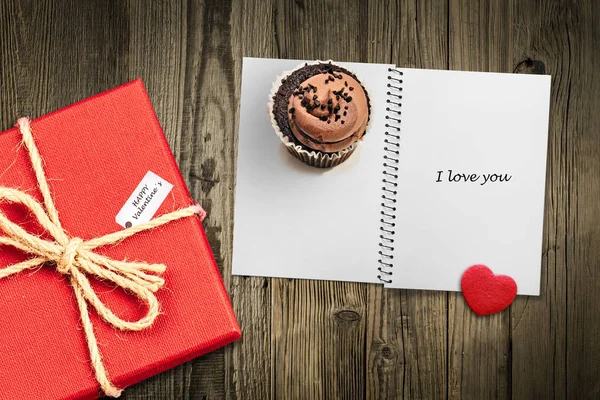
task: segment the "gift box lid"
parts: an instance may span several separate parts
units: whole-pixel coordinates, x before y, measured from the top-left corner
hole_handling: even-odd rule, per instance
[[[194,203],[188,191],[159,124],[142,81],[138,79],[32,121],[33,136],[44,162],[45,171],[62,225],[71,236],[89,239],[123,229],[114,219],[149,170],[174,186],[155,214],[160,215]],[[153,230],[139,233],[118,244],[96,250],[116,260],[133,260],[166,265],[165,286],[155,293],[161,304],[161,313],[151,327],[138,332],[124,332],[114,329],[99,318],[90,307],[90,313],[103,361],[112,382],[118,387],[123,388],[239,339],[241,334],[227,294],[199,218],[194,216],[175,221]],[[67,278],[48,265],[33,271],[25,271],[0,280],[0,397],[14,399],[55,399],[94,398],[101,394],[93,372],[74,294]],[[0,185],[20,189],[42,201],[26,149],[21,144],[21,134],[14,128],[0,134]],[[119,316],[127,320],[136,320],[145,314],[145,306],[128,294],[105,283],[92,280],[92,284],[102,301]],[[1,204],[0,210],[31,232],[44,233],[23,207]],[[9,246],[0,246],[0,268],[25,260],[28,256]]]

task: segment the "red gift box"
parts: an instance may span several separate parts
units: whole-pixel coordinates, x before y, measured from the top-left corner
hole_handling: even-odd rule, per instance
[[[157,216],[194,204],[170,150],[141,80],[137,80],[37,119],[31,123],[34,138],[43,161],[51,192],[63,226],[70,236],[86,240],[124,229],[115,222],[116,216],[147,172],[151,171],[174,186],[156,213]],[[167,283],[155,293],[161,305],[161,312],[152,326],[137,332],[122,332],[105,323],[90,307],[90,314],[104,365],[113,384],[123,388],[239,339],[241,333],[199,218],[192,215],[154,229],[138,233],[116,245],[105,246],[94,251],[116,260],[131,260],[167,265],[162,276]],[[94,398],[101,394],[90,363],[90,356],[73,290],[65,276],[58,273],[55,266],[50,265],[34,270],[27,270],[0,280],[0,397],[10,399],[55,399]],[[0,186],[19,189],[43,202],[27,151],[22,145],[20,132],[15,128],[0,134]],[[91,279],[93,287],[102,301],[121,318],[131,321],[146,315],[146,307],[129,294],[106,283]],[[23,206],[0,204],[0,210],[28,231],[44,236],[43,230]],[[0,269],[30,257],[11,246],[0,246]]]

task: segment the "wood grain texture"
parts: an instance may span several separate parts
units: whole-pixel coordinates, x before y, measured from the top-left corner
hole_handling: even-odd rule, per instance
[[[547,73],[553,76],[552,83],[547,171],[547,186],[545,206],[545,222],[542,267],[541,298],[518,298],[511,307],[512,363],[512,396],[517,399],[544,398],[574,398],[567,396],[567,372],[566,368],[567,344],[567,253],[566,239],[569,223],[566,218],[569,212],[569,176],[573,168],[572,153],[568,152],[566,144],[573,140],[567,128],[569,99],[572,76],[570,72],[570,48],[565,16],[567,8],[566,2],[547,2],[524,8],[519,2],[515,2],[513,16],[515,25],[513,62],[517,73]],[[572,380],[571,385],[581,384]]]
[[[204,225],[243,331],[243,338],[235,344],[189,362],[127,389],[124,399],[297,399],[492,398],[541,399],[600,398],[600,302],[600,229],[600,112],[600,80],[595,76],[600,69],[600,3],[593,0],[572,1],[380,0],[224,0],[147,2],[143,1],[0,0],[0,131],[10,127],[19,115],[36,117],[140,76],[144,81],[190,191],[210,212]],[[243,56],[393,63],[407,67],[552,74],[552,87],[541,296],[518,298],[508,310],[492,317],[475,318],[458,293],[384,290],[375,285],[230,276],[241,69]]]
[[[569,82],[566,103],[564,144],[564,155],[561,159],[564,163],[566,175],[562,187],[567,190],[565,207],[563,212],[566,228],[564,237],[565,255],[567,313],[566,318],[566,375],[567,387],[566,396],[570,398],[600,398],[600,382],[598,378],[600,369],[600,326],[598,294],[600,290],[600,232],[599,228],[600,214],[599,202],[600,196],[600,157],[600,142],[599,137],[600,115],[597,111],[600,107],[600,82],[596,75],[600,65],[600,53],[597,46],[600,41],[600,3],[589,0],[578,2],[567,2],[565,13],[565,27],[567,34],[569,69],[567,78]]]

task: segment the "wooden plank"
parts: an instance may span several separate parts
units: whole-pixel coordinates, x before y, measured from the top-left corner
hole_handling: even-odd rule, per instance
[[[142,78],[153,104],[156,113],[175,157],[179,164],[183,164],[182,160],[188,157],[182,153],[181,144],[181,136],[184,109],[186,66],[187,55],[188,23],[186,16],[188,9],[186,3],[178,3],[160,2],[153,5],[149,13],[146,7],[148,3],[141,0],[127,0],[128,32],[129,39],[127,57],[127,73],[128,79]],[[189,171],[181,171],[185,180],[189,182]]]
[[[273,344],[274,360],[273,383],[276,397],[287,399],[351,399],[364,398],[365,354],[365,294],[364,285],[321,281],[281,280],[274,280],[273,311]]]
[[[386,290],[374,286],[369,292],[368,337],[368,398],[444,398],[446,394],[447,367],[446,362],[446,334],[447,328],[446,293],[426,291]],[[392,31],[391,42],[391,62],[399,66],[408,67],[445,69],[447,65],[447,4],[435,1],[402,1],[395,7],[384,7],[379,12],[385,13]],[[377,38],[379,26],[375,26],[372,35]]]
[[[567,155],[563,163],[568,179],[564,181],[567,194],[564,218],[567,225],[567,234],[563,242],[566,247],[565,267],[567,274],[566,296],[567,300],[566,331],[567,345],[566,370],[567,398],[600,398],[600,326],[598,293],[600,293],[600,276],[598,272],[600,265],[600,232],[598,225],[600,214],[598,203],[600,196],[600,143],[599,139],[600,125],[600,98],[600,83],[597,74],[600,69],[600,54],[598,44],[600,40],[600,5],[597,1],[587,0],[579,2],[567,2],[565,22],[569,60],[568,75],[564,78],[569,82],[566,100],[565,126],[566,132],[561,143]]]
[[[272,329],[271,316],[271,302],[272,290],[270,278],[254,278],[231,276],[231,262],[233,223],[233,207],[237,151],[239,112],[239,101],[241,94],[241,73],[243,56],[260,57],[277,57],[276,48],[273,36],[274,29],[275,8],[271,1],[233,2],[231,21],[232,65],[224,68],[231,68],[232,81],[223,83],[234,97],[230,104],[223,106],[232,113],[229,117],[234,128],[226,133],[234,139],[228,144],[226,155],[227,163],[231,163],[230,175],[227,182],[228,214],[224,216],[227,230],[223,243],[223,249],[227,255],[224,272],[235,311],[242,329],[242,340],[226,348],[225,370],[226,378],[226,397],[234,399],[265,399],[272,398],[273,384],[271,376],[273,370],[271,342]],[[219,140],[217,135],[214,140]]]
[[[51,1],[28,2],[10,1],[0,5],[1,26],[0,57],[2,68],[0,73],[1,125],[3,130],[12,126],[19,116],[26,115],[37,117],[111,87],[119,83],[125,67],[123,56],[127,45],[126,28],[126,22],[121,16],[125,14],[121,3],[100,8],[92,18],[90,7],[76,7],[74,3],[66,1],[59,5]],[[105,40],[109,35],[112,47],[109,53]]]
[[[275,25],[275,38],[279,58],[293,59],[351,61],[358,62],[366,60],[368,39],[364,33],[367,29],[369,22],[367,14],[368,10],[366,2],[355,2],[348,0],[338,1],[334,4],[315,0],[298,0],[294,2],[280,0],[276,1]]]
[[[501,313],[485,317],[477,317],[468,307],[460,293],[448,293],[448,398],[474,398],[478,399],[491,398],[502,399],[511,397],[510,342],[510,313],[507,309]],[[512,37],[513,5],[511,1],[501,2],[482,2],[467,0],[450,0],[449,5],[449,68],[458,70],[512,72]]]
[[[15,124],[17,118],[26,114],[42,115],[42,110],[36,111],[38,114],[31,112],[36,108],[48,108],[48,99],[45,84],[48,78],[46,66],[50,59],[48,52],[43,50],[44,46],[34,45],[36,40],[40,40],[47,45],[48,41],[47,36],[51,33],[50,18],[50,2],[44,2],[40,8],[32,11],[29,7],[24,10],[30,13],[30,20],[24,20],[19,16],[22,11],[20,4],[13,2],[3,2],[0,6],[0,125],[0,131],[7,129]],[[34,33],[33,19],[40,23],[38,36]],[[31,63],[36,59],[40,59],[40,63]]]
[[[285,399],[360,399],[365,397],[366,356],[365,352],[366,302],[367,285],[351,283],[299,280],[273,279],[272,309],[273,383],[275,397]],[[282,58],[313,59],[344,61],[366,61],[368,45],[367,31],[370,19],[367,2],[339,1],[335,3],[316,1],[278,1],[275,23],[275,36],[279,53]]]
[[[566,11],[566,1],[555,1],[537,4],[515,2],[514,19],[515,32],[513,36],[515,47],[513,62],[517,73],[545,73],[553,75],[551,97],[549,143],[547,170],[544,241],[543,247],[541,291],[540,297],[518,297],[511,307],[512,361],[512,388],[513,398],[520,399],[543,398],[566,398],[566,364],[567,270],[567,250],[566,240],[569,221],[566,217],[569,211],[569,184],[574,164],[566,145],[571,134],[566,128],[571,79],[567,28],[563,17]]]

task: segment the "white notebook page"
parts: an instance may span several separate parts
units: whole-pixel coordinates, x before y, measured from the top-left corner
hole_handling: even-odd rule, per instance
[[[273,81],[284,71],[293,69],[302,64],[302,60],[287,60],[244,58],[243,63],[233,250],[233,275],[244,275],[366,282],[377,282],[377,266],[381,203],[381,189],[387,72],[388,65],[345,63],[335,63],[354,72],[364,85],[370,97],[372,108],[370,127],[361,145],[347,161],[333,169],[319,169],[307,166],[289,154],[273,130],[267,110],[268,97]]]
[[[397,218],[392,283],[385,287],[443,290],[460,290],[460,278],[465,269],[474,264],[485,264],[498,274],[508,274],[517,282],[518,294],[539,295],[550,88],[550,76],[503,74],[401,69],[404,73],[397,206]],[[450,182],[457,174],[480,175],[475,182]],[[511,177],[508,182],[485,182],[485,173]]]

